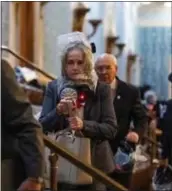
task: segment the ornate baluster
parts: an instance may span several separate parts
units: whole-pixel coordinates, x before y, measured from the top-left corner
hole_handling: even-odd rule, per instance
[[[58,190],[57,185],[58,178],[57,177],[57,170],[58,166],[57,163],[58,159],[58,155],[56,153],[52,152],[51,153],[49,156],[50,166],[50,185],[51,191],[56,191]]]

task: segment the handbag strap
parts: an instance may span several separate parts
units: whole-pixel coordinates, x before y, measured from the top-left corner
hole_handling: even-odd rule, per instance
[[[70,128],[66,128],[56,133],[55,140],[57,140],[59,136],[64,135],[72,135],[72,132]]]
[[[83,133],[80,131],[78,131],[73,134],[72,130],[70,129],[72,128],[67,127],[69,128],[67,128],[56,133],[55,140],[57,140],[59,136],[66,135],[72,138],[74,143],[76,136],[79,137],[84,137]]]

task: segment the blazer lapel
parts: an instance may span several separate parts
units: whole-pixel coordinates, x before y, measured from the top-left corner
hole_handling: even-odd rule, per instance
[[[84,119],[88,119],[90,115],[91,110],[93,103],[93,99],[89,98],[88,99],[85,104],[84,111]]]

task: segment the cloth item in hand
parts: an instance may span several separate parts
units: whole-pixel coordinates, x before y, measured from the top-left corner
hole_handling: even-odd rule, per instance
[[[117,152],[114,157],[115,171],[119,173],[125,173],[132,172],[133,167],[134,163],[132,156],[133,150],[131,146],[130,148],[130,146],[125,140],[120,146],[117,151]]]

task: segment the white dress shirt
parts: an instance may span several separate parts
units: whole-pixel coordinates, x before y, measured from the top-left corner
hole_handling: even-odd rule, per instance
[[[112,94],[114,98],[116,94],[117,81],[115,77],[114,79],[110,85],[112,90]]]

